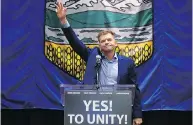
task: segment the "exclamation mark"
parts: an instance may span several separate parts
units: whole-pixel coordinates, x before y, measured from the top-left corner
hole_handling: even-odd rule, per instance
[[[112,111],[112,101],[113,100],[109,101],[109,107],[110,107],[109,111]]]
[[[127,124],[127,115],[125,115],[125,124]]]

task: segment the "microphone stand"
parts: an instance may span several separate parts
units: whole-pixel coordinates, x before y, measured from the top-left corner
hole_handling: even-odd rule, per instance
[[[99,63],[97,63],[95,67],[96,71],[96,87],[97,91],[100,87],[99,84],[100,86],[99,79],[99,71],[101,64]]]

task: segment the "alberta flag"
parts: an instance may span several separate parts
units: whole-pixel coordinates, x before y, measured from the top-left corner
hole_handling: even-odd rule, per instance
[[[134,59],[136,66],[139,66],[147,61],[151,56],[153,52],[152,26],[152,2],[149,0],[63,0],[62,3],[67,9],[67,17],[68,21],[75,32],[80,39],[90,48],[97,46],[98,42],[96,37],[99,32],[106,29],[111,30],[115,32],[115,37],[118,43],[117,52],[123,55],[128,56]],[[61,25],[56,14],[56,7],[55,3],[58,1],[48,0],[46,1],[45,28],[45,56],[57,66],[78,79],[82,80],[84,73],[85,67],[85,63],[72,49],[69,45],[61,29]]]

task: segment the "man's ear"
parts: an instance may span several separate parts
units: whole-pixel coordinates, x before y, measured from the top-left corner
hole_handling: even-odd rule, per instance
[[[100,43],[98,41],[98,46],[100,49]]]
[[[115,39],[115,45],[117,48],[118,44],[117,41]]]

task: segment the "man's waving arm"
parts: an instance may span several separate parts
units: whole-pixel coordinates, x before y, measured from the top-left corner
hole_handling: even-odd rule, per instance
[[[69,43],[75,52],[86,62],[87,62],[89,54],[90,54],[90,49],[89,49],[85,46],[81,40],[79,40],[79,39],[71,27],[67,20],[67,16],[66,18],[67,12],[67,10],[64,6],[63,8],[63,4],[59,2],[58,2],[56,6],[57,8],[57,15],[63,27],[62,26],[62,31],[63,31],[66,37],[69,42]]]

